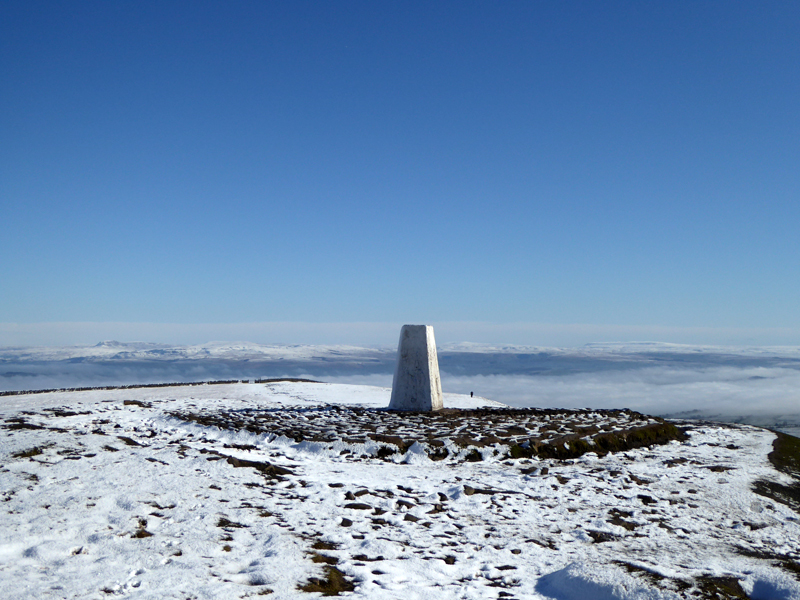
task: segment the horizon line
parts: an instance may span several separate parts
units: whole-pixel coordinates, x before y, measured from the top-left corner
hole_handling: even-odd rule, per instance
[[[396,345],[401,326],[409,321],[345,321],[337,322],[289,321],[271,321],[196,323],[105,321],[54,321],[50,322],[0,322],[0,346],[49,346],[90,345],[109,340],[133,342],[190,345],[223,341],[283,345],[346,345],[387,346]],[[605,324],[480,321],[448,321],[413,319],[434,326],[437,344],[466,343],[546,347],[577,347],[589,344],[666,343],[685,345],[741,346],[800,346],[800,328],[784,327],[737,327]]]

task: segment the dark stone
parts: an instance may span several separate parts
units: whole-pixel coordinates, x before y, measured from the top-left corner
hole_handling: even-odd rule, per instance
[[[226,462],[236,468],[253,468],[265,475],[269,477],[278,477],[292,474],[291,470],[264,462],[251,461],[234,457],[228,456]]]
[[[587,531],[588,535],[592,538],[595,543],[602,543],[612,541],[616,541],[620,537],[613,534],[607,532],[593,531]]]

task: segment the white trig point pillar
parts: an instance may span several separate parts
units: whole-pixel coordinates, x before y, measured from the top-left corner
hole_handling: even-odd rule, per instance
[[[441,385],[433,327],[428,325],[404,325],[401,330],[396,367],[394,375],[391,398],[389,406],[389,410],[428,411],[443,409]]]

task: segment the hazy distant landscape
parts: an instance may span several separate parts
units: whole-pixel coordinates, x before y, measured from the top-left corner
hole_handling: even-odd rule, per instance
[[[500,346],[469,344],[446,344],[438,350],[444,391],[476,394],[514,406],[527,407],[559,407],[630,408],[655,415],[733,421],[777,428],[796,435],[800,432],[800,347],[759,348],[698,346],[651,343],[625,344],[594,344],[572,349],[519,346]],[[298,377],[330,382],[391,386],[396,354],[395,347],[268,345],[248,343],[216,343],[188,346],[141,343],[102,342],[92,346],[48,347],[0,347],[0,391],[218,380]]]

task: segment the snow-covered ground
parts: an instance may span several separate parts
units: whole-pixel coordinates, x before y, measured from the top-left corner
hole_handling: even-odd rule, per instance
[[[556,600],[714,598],[733,582],[752,599],[799,599],[800,517],[790,507],[753,492],[755,481],[767,480],[788,485],[797,483],[767,460],[775,435],[750,426],[690,425],[687,440],[599,456],[592,452],[571,460],[508,459],[505,445],[480,446],[471,461],[446,438],[442,443],[453,451],[443,460],[432,460],[419,442],[403,453],[381,454],[381,442],[338,439],[335,414],[369,415],[388,405],[389,389],[363,386],[283,382],[36,394],[0,397],[0,598],[243,598],[267,594],[274,598],[314,597],[312,590],[343,575],[343,595],[362,598],[551,598]],[[321,429],[329,435],[322,442],[220,428],[178,418],[174,414],[272,416],[288,411],[309,422],[327,414]],[[445,394],[445,407],[498,407],[486,399]],[[589,411],[581,417],[612,428],[607,414]],[[497,426],[489,411],[483,421],[486,432]],[[550,417],[542,413],[542,430],[551,428]]]

